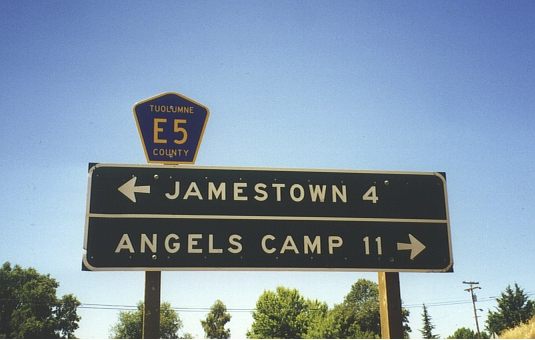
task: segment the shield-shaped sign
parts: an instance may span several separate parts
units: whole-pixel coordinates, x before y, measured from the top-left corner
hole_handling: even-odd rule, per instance
[[[133,111],[148,163],[172,164],[189,163],[194,163],[209,115],[209,111],[207,107],[178,93],[167,92],[147,99],[135,104]]]

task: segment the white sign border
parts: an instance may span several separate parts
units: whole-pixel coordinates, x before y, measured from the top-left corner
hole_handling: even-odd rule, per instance
[[[88,269],[92,271],[274,271],[301,272],[305,271],[316,272],[326,271],[343,272],[447,272],[452,271],[454,261],[452,249],[448,199],[446,180],[444,176],[439,172],[420,172],[379,170],[381,171],[367,170],[314,169],[298,168],[243,167],[193,166],[195,165],[168,165],[146,164],[91,163],[92,165],[89,170],[88,175],[88,182],[84,233],[83,250],[83,265]],[[87,241],[89,218],[99,214],[90,214],[91,187],[93,171],[101,167],[134,168],[169,169],[229,170],[302,172],[342,173],[391,175],[417,175],[434,176],[439,177],[443,184],[445,204],[446,220],[417,220],[395,219],[372,219],[375,221],[387,220],[394,222],[447,223],[448,244],[450,257],[450,261],[444,268],[438,269],[396,269],[374,268],[303,268],[247,267],[95,267],[90,264],[87,258]],[[128,217],[128,215],[118,214],[105,214],[112,219],[111,215],[118,215],[117,218],[122,217]],[[236,218],[236,216],[231,216],[223,215],[221,219],[226,218]],[[187,215],[174,215],[179,217],[175,218],[186,218]],[[336,221],[338,218],[329,218]],[[274,216],[269,216],[272,220]]]

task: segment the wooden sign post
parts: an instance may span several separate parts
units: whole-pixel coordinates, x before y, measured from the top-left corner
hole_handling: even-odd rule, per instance
[[[147,339],[160,339],[160,317],[161,275],[161,271],[145,271],[145,287],[144,298],[143,321],[142,338]]]
[[[401,303],[399,277],[399,272],[378,272],[378,279],[379,299],[380,311],[381,335],[382,339],[401,339],[404,337],[402,324]]]

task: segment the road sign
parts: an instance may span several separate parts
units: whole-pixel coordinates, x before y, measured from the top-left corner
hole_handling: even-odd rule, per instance
[[[84,263],[89,270],[185,270],[189,269],[264,270],[433,271],[452,271],[452,259],[445,177],[440,173],[239,168],[223,168],[186,166],[114,165],[98,164],[90,168],[87,213],[84,247]]]
[[[143,145],[148,163],[176,164],[183,163],[194,163],[209,115],[208,108],[180,94],[168,92],[152,97],[135,104],[133,109],[134,115]]]

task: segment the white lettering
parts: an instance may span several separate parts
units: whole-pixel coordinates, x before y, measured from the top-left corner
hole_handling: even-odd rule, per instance
[[[164,244],[165,244],[165,248],[168,253],[174,253],[178,252],[180,248],[180,244],[179,242],[175,242],[172,244],[170,243],[171,239],[178,240],[179,238],[179,236],[173,233],[166,236]]]
[[[181,184],[180,181],[175,181],[171,190],[164,194],[167,199],[172,200],[181,199],[186,200],[194,198],[198,200],[203,200],[206,196],[209,201],[216,200],[227,201],[227,183],[231,186],[232,192],[228,192],[232,201],[242,201],[255,200],[259,202],[269,201],[281,202],[285,201],[302,202],[306,200],[310,202],[325,202],[329,200],[334,203],[347,203],[348,199],[347,186],[343,184],[336,185],[336,184],[330,186],[331,192],[327,192],[327,185],[321,184],[308,184],[308,187],[297,183],[278,183],[218,182],[198,182],[201,180]],[[247,190],[251,186],[250,192]],[[285,188],[289,189],[285,192]],[[180,189],[184,189],[183,193]]]
[[[234,254],[240,253],[243,250],[242,245],[239,241],[243,238],[240,235],[234,234],[229,237],[229,243],[234,247],[228,247],[228,251]]]
[[[188,253],[201,253],[203,252],[202,248],[195,248],[193,247],[198,245],[198,240],[201,239],[202,239],[202,234],[188,234]]]
[[[128,235],[129,234],[123,234],[115,250],[115,253],[118,253],[124,249],[128,250],[131,253],[135,253],[132,243]]]
[[[337,236],[329,236],[328,238],[328,242],[329,254],[333,254],[335,248],[341,247],[343,243],[343,239],[341,237]]]
[[[326,185],[309,185],[309,188],[311,196],[312,202],[316,202],[319,197],[320,202],[324,202],[325,201],[326,189]]]
[[[274,248],[267,248],[266,243],[266,242],[268,239],[273,240],[275,240],[275,237],[272,235],[265,235],[262,239],[261,243],[262,249],[265,253],[270,254],[274,253],[277,250]]]
[[[249,197],[245,196],[241,196],[239,195],[243,194],[243,189],[247,187],[247,183],[234,183],[234,200],[237,201],[247,201]]]
[[[283,245],[281,248],[280,253],[282,254],[286,252],[288,250],[292,250],[295,254],[299,254],[299,252],[295,243],[293,239],[290,235],[288,235],[285,240]]]
[[[310,237],[306,235],[304,237],[304,253],[308,255],[309,251],[313,253],[321,254],[321,239],[319,235],[315,237],[313,242],[311,242]]]
[[[165,195],[168,199],[172,200],[176,199],[179,195],[180,191],[180,183],[181,182],[177,181],[175,183],[175,194],[167,193]]]
[[[217,188],[213,182],[209,182],[208,185],[208,200],[217,199],[226,200],[226,184],[225,182],[221,182]]]
[[[304,198],[304,189],[301,185],[297,184],[295,184],[290,187],[290,197],[291,197],[293,201],[298,202],[302,201]],[[295,192],[297,188],[300,193],[299,196],[296,196]]]
[[[271,185],[273,186],[272,187],[276,188],[276,199],[279,203],[281,200],[281,189],[285,187],[285,184],[279,183],[275,183]]]
[[[145,247],[147,246],[153,254],[157,252],[157,234],[152,234],[152,241],[150,240],[146,234],[141,234],[140,249],[140,253],[145,253]]]
[[[196,183],[197,182],[191,182],[183,198],[185,200],[189,198],[189,196],[196,196],[199,200],[203,200],[203,198],[199,189]]]
[[[342,185],[342,189],[340,192],[340,190],[336,185],[332,185],[332,198],[333,202],[337,202],[337,195],[344,203],[348,203],[347,202],[346,185]]]
[[[223,253],[223,250],[220,248],[214,248],[213,236],[214,236],[213,234],[209,234],[208,241],[209,248],[208,252],[212,254],[216,254]]]
[[[268,195],[266,191],[265,190],[267,186],[263,183],[257,183],[255,186],[255,192],[258,194],[254,196],[255,200],[260,201],[265,201],[268,197]]]

